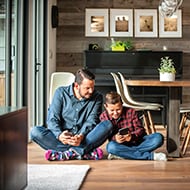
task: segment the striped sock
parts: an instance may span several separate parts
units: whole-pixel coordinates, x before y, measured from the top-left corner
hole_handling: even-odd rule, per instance
[[[52,150],[47,150],[45,153],[45,159],[51,161],[62,161],[66,160],[77,159],[78,155],[74,152],[71,150],[64,151],[64,152]]]
[[[86,153],[83,157],[84,160],[99,160],[103,158],[103,153],[102,149],[98,148],[95,149],[91,152],[87,154]]]

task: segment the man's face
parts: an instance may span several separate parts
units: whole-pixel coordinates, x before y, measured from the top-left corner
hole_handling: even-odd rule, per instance
[[[81,97],[87,99],[91,97],[94,90],[95,81],[94,80],[90,80],[85,78],[84,79],[80,85],[78,85],[78,92]]]
[[[104,106],[108,113],[111,118],[117,119],[121,116],[122,110],[123,108],[122,103],[118,103],[114,104],[104,104]]]

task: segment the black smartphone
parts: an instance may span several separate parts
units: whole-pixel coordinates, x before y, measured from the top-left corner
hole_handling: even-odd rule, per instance
[[[119,133],[120,135],[124,135],[128,134],[129,128],[121,128],[120,130],[119,128]]]
[[[70,132],[68,131],[64,134],[67,136],[72,136],[74,135]]]

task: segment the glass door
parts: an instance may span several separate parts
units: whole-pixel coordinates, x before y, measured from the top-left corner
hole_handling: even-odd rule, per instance
[[[23,105],[23,60],[22,62],[23,56],[23,18],[23,1],[19,0],[0,0],[0,106],[19,106]]]
[[[48,1],[42,0],[41,1],[35,0],[30,0],[28,5],[29,13],[29,23],[31,23],[29,27],[28,36],[30,43],[30,47],[29,56],[30,58],[28,71],[29,75],[28,92],[29,97],[28,107],[30,111],[29,120],[29,125],[32,127],[38,125],[44,125],[46,118],[47,107],[46,100],[47,96],[45,92],[46,92],[46,82],[47,84],[46,77],[47,79],[46,72],[46,67],[47,69],[46,62],[47,64],[46,55],[47,50],[46,39],[47,31],[46,26],[47,18],[46,13],[47,15],[47,5]]]
[[[5,73],[6,63],[5,65],[6,59],[6,52],[5,48],[6,44],[6,32],[7,28],[6,25],[6,21],[7,7],[6,0],[0,0],[0,90],[0,106],[5,106],[5,96],[6,92],[5,83],[6,83],[5,78]]]
[[[34,1],[35,5],[35,8],[34,13],[35,11],[34,18],[34,43],[35,41],[34,48],[34,53],[35,57],[34,61],[34,86],[34,97],[35,125],[43,125],[45,120],[45,116],[46,104],[45,105],[46,99],[45,91],[46,77],[46,66],[45,62],[46,48],[45,44],[46,40],[46,29],[45,31],[46,25],[46,20],[47,16],[45,15],[46,13],[46,1],[40,1],[36,0]]]

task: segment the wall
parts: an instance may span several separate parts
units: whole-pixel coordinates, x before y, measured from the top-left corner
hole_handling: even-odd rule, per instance
[[[84,61],[84,50],[88,49],[88,44],[93,43],[98,43],[102,47],[107,50],[110,45],[111,41],[110,37],[85,37],[85,8],[124,8],[129,9],[157,9],[159,0],[99,0],[101,1],[93,0],[76,0],[78,1],[70,0],[57,0],[57,4],[59,9],[59,26],[57,29],[57,49],[56,71],[68,71],[75,72],[78,68],[83,67]],[[184,1],[181,7],[182,11],[182,38],[134,38],[136,37],[131,38],[134,44],[136,49],[141,48],[146,48],[154,50],[162,50],[163,46],[167,46],[168,50],[178,50],[184,52],[183,69],[183,77],[186,79],[190,78],[188,73],[190,68],[190,21],[189,17],[190,13],[190,1],[184,0]],[[184,88],[183,91],[183,102],[190,102],[190,88]],[[127,38],[114,38],[117,39],[125,40]]]

